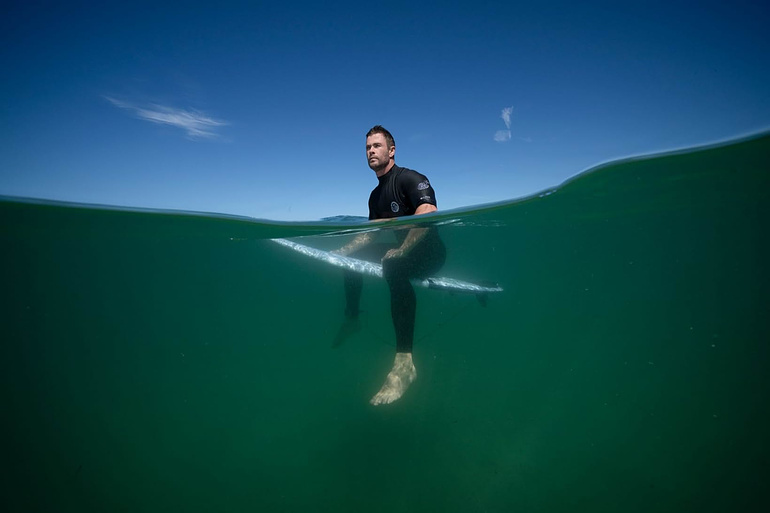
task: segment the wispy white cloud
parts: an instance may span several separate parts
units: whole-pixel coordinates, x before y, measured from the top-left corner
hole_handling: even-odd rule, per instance
[[[510,130],[511,116],[513,109],[513,107],[507,107],[502,110],[501,115],[502,119],[503,119],[506,126],[506,128]]]
[[[191,139],[206,138],[214,138],[218,137],[217,129],[229,123],[209,117],[198,111],[181,109],[152,104],[143,107],[110,97],[106,96],[104,98],[117,107],[131,112],[139,118],[155,123],[173,126],[184,130]]]
[[[494,138],[494,140],[498,142],[503,142],[507,141],[511,139],[511,131],[509,130],[499,130],[495,133]]]
[[[501,117],[505,124],[507,130],[498,130],[495,134],[493,139],[497,142],[505,142],[511,140],[511,118],[513,107],[507,107],[502,109],[501,113]]]

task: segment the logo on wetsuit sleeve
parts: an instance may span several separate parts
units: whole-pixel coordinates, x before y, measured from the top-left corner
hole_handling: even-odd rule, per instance
[[[393,201],[391,204],[391,211],[395,213],[399,211],[399,206],[397,202]]]
[[[424,190],[429,188],[430,186],[429,182],[430,181],[426,180],[417,185],[417,189],[420,190]]]

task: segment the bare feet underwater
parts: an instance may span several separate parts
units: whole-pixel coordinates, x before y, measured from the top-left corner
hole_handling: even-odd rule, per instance
[[[411,353],[397,353],[395,357],[393,368],[388,374],[383,385],[378,393],[371,399],[370,403],[374,405],[387,404],[391,403],[399,399],[405,392],[410,385],[416,380],[417,374],[413,361]]]

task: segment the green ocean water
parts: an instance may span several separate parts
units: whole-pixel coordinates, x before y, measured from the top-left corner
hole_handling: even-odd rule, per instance
[[[361,331],[337,349],[330,346],[345,307],[340,271],[271,243],[269,238],[305,236],[303,243],[333,249],[348,240],[359,223],[270,223],[237,217],[96,207],[0,198],[2,351],[0,355],[3,511],[357,512],[750,511],[767,507],[769,408],[768,191],[770,187],[770,134],[721,145],[604,165],[540,195],[508,203],[426,217],[421,221],[436,223],[449,252],[442,274],[472,281],[494,280],[506,289],[482,306],[472,297],[419,288],[415,356],[418,379],[400,402],[375,408],[368,403],[389,370],[395,350],[385,282],[365,277]]]

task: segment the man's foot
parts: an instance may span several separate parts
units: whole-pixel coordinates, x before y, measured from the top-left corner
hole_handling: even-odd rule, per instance
[[[395,357],[394,366],[387,376],[384,384],[378,393],[371,399],[370,403],[375,405],[392,403],[401,397],[417,376],[416,369],[413,362],[411,353],[397,353]]]
[[[332,343],[332,347],[336,348],[340,346],[350,337],[361,330],[361,324],[358,317],[347,317],[340,327]]]

